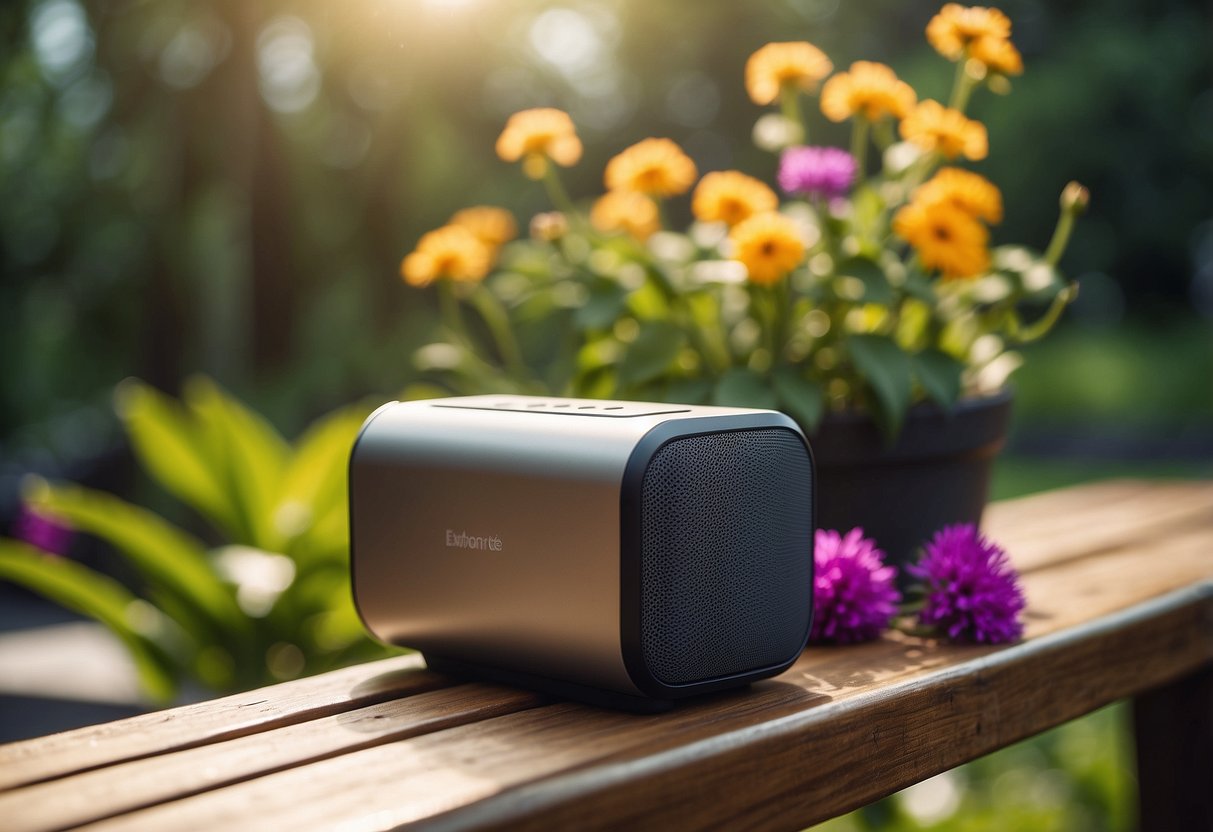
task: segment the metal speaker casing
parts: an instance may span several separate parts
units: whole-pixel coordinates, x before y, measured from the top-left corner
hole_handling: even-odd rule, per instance
[[[811,619],[815,485],[811,450],[796,423],[784,414],[768,410],[500,395],[385,404],[368,418],[353,448],[349,477],[352,581],[355,605],[370,632],[384,642],[419,649],[432,667],[517,683],[614,706],[635,707],[743,684],[779,673],[794,661],[806,643]]]

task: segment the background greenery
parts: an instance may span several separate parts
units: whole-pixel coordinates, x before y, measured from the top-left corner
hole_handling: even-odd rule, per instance
[[[409,356],[433,335],[432,297],[401,285],[396,266],[418,237],[464,205],[492,201],[526,216],[545,205],[541,192],[493,157],[492,142],[508,113],[547,103],[571,111],[587,144],[586,158],[567,178],[575,196],[597,195],[603,162],[622,147],[648,135],[670,135],[687,149],[702,170],[737,166],[770,179],[775,160],[753,148],[748,133],[758,111],[744,95],[740,70],[748,53],[768,40],[812,39],[842,67],[859,58],[887,61],[926,95],[944,95],[951,76],[922,40],[922,28],[939,3],[920,0],[773,0],[761,3],[617,0],[15,0],[0,6],[0,530],[15,517],[20,479],[29,473],[106,488],[154,508],[212,546],[223,542],[201,518],[138,475],[110,401],[116,383],[133,374],[174,395],[192,373],[205,372],[291,437],[321,414],[364,397],[391,398],[417,376]],[[1072,177],[1091,187],[1093,203],[1062,265],[1083,289],[1055,336],[1027,350],[1018,385],[1015,438],[997,473],[996,492],[1004,496],[1109,474],[1213,475],[1213,51],[1209,4],[1192,0],[1014,0],[1004,3],[1028,68],[1007,100],[979,100],[973,114],[990,125],[991,158],[976,168],[1003,186],[1008,213],[993,242],[1047,243],[1059,190]],[[952,774],[953,814],[926,822],[895,800],[840,823],[989,828],[1121,828],[1130,822],[1124,754],[1092,757],[1091,747],[1124,749],[1116,710]],[[101,546],[80,553],[128,584],[138,580]],[[1016,815],[1005,795],[1041,793],[1042,817]],[[845,144],[845,135],[827,126],[814,139]]]

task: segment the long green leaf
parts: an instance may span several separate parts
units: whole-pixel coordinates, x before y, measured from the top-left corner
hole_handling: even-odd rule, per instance
[[[717,384],[713,394],[714,403],[719,405],[758,408],[775,408],[778,402],[775,394],[771,387],[763,377],[748,368],[734,367],[724,373]]]
[[[950,409],[960,396],[964,364],[946,353],[936,349],[927,349],[911,356],[915,376],[929,397],[945,409]]]
[[[33,505],[45,509],[50,515],[62,518],[81,531],[101,537],[114,546],[151,586],[172,596],[176,601],[174,608],[192,611],[191,619],[178,622],[188,630],[208,632],[230,640],[248,631],[247,618],[236,603],[230,589],[212,569],[200,542],[148,511],[105,493],[74,486],[53,487],[39,480],[27,495]]]
[[[812,431],[821,419],[824,409],[824,394],[820,385],[804,378],[792,367],[782,367],[775,371],[772,377],[773,387],[779,398],[779,405],[795,418],[806,432]]]
[[[863,285],[863,302],[888,305],[894,301],[894,293],[885,273],[879,264],[869,258],[856,256],[844,259],[836,265],[835,272],[841,278],[852,277],[858,279]]]
[[[131,614],[142,602],[113,579],[66,559],[46,555],[26,544],[0,539],[0,577],[22,585],[64,606],[101,622],[123,641],[134,659],[142,686],[149,696],[161,702],[171,699],[177,689],[171,655],[180,652],[180,647],[171,651],[159,642],[155,630],[139,622],[140,617]]]
[[[642,384],[658,377],[673,363],[686,342],[686,335],[680,328],[663,320],[643,323],[635,340],[629,345],[619,366],[619,381],[622,386],[629,387]]]
[[[217,458],[199,426],[177,402],[134,378],[122,382],[115,391],[115,407],[124,425],[135,454],[143,468],[170,493],[187,503],[228,533],[236,533],[240,526],[237,511],[226,483],[222,460]]]
[[[371,405],[360,404],[340,409],[318,420],[301,437],[286,468],[275,513],[280,529],[291,537],[305,535],[321,520],[325,518],[339,505],[344,506],[347,499],[347,484],[348,462],[353,443],[362,424],[372,409]]]
[[[226,475],[224,484],[233,494],[247,538],[238,541],[272,551],[280,551],[284,537],[275,527],[273,513],[289,453],[288,444],[266,420],[224,392],[208,379],[197,377],[186,382],[184,396],[188,406],[205,428],[212,452],[222,464]]]
[[[874,417],[889,441],[893,441],[899,431],[910,402],[912,374],[909,358],[891,338],[872,335],[852,335],[846,341],[853,364],[875,395]]]

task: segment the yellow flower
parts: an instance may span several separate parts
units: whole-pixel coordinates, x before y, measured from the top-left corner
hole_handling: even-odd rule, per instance
[[[926,29],[926,36],[930,44],[943,56],[954,61],[961,58],[965,51],[979,39],[1008,40],[1011,32],[1011,21],[1003,12],[995,8],[975,6],[964,7],[956,3],[948,3],[930,20]]]
[[[1019,75],[1023,73],[1023,61],[1022,56],[1010,40],[994,38],[980,38],[972,43],[970,50],[971,58],[985,65],[988,71],[1003,75]]]
[[[947,202],[973,216],[992,224],[1001,223],[1003,216],[1003,206],[1001,193],[997,186],[980,175],[960,168],[946,167],[939,170],[933,178],[915,190],[913,196],[914,201],[925,203],[938,202]]]
[[[916,200],[898,210],[894,217],[893,231],[914,247],[924,268],[939,271],[945,280],[973,277],[988,271],[990,260],[988,245],[989,233],[984,225],[964,210],[946,201],[924,202]]]
[[[659,215],[656,204],[653,199],[639,192],[617,190],[608,192],[597,200],[592,207],[590,218],[592,225],[598,230],[603,232],[624,231],[640,241],[646,240],[661,227]]]
[[[750,280],[755,283],[769,285],[778,282],[804,260],[806,251],[804,243],[794,222],[781,214],[770,212],[753,216],[734,227],[730,233],[730,238],[733,248],[732,258],[745,265]]]
[[[492,250],[517,237],[517,226],[513,216],[508,210],[493,206],[473,206],[459,211],[451,217],[448,224],[463,227],[470,231],[483,243]]]
[[[647,138],[624,150],[609,161],[605,170],[605,184],[608,191],[633,191],[658,198],[662,198],[684,193],[693,185],[698,172],[694,163],[674,141],[664,138]]]
[[[900,126],[901,136],[926,151],[936,151],[950,159],[962,154],[970,160],[984,159],[988,153],[988,137],[984,125],[977,121],[969,119],[956,109],[947,108],[933,100],[926,100],[919,103],[902,121]]]
[[[871,122],[889,115],[901,120],[911,111],[917,100],[916,94],[910,85],[899,79],[890,67],[877,62],[859,61],[852,64],[849,71],[836,74],[828,80],[822,88],[821,109],[824,115],[832,121],[839,122],[859,114]]]
[[[551,108],[538,108],[517,112],[509,118],[496,143],[496,152],[502,160],[508,162],[523,161],[524,171],[531,178],[538,179],[543,177],[549,160],[565,167],[574,165],[582,156],[582,145],[571,119],[566,112]]]
[[[723,222],[732,227],[755,214],[774,211],[778,205],[778,197],[767,185],[759,180],[737,171],[719,171],[706,174],[697,185],[692,198],[692,212],[698,220],[706,222]]]
[[[491,266],[491,250],[468,229],[458,225],[447,225],[423,235],[413,251],[402,260],[401,273],[406,282],[414,286],[423,287],[439,279],[473,282],[483,279]]]
[[[806,42],[789,42],[785,43],[769,43],[759,49],[750,56],[745,67],[745,83],[748,94],[756,104],[767,105],[776,100],[785,86],[811,92],[820,80],[828,76],[833,67],[832,62],[820,49]]]

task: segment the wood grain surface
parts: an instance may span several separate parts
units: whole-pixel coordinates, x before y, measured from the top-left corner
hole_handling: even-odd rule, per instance
[[[786,674],[751,687],[680,705],[668,714],[638,716],[560,702],[509,688],[463,683],[426,671],[412,655],[223,699],[0,747],[0,825],[10,830],[153,830],[195,828],[384,830],[414,825],[437,829],[796,829],[843,812],[1124,697],[1170,685],[1213,665],[1213,483],[1150,483],[1119,481],[1052,492],[991,506],[985,526],[1022,570],[1028,604],[1026,640],[1006,647],[958,647],[895,634],[873,643],[843,648],[810,648]]]

